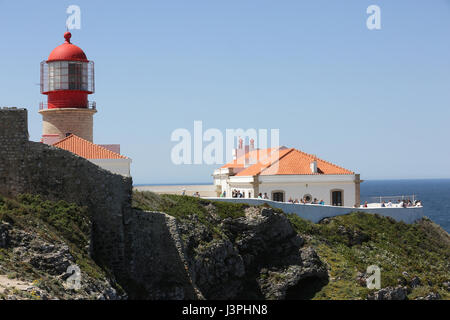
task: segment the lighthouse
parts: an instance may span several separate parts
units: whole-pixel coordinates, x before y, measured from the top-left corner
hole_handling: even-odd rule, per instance
[[[88,101],[88,96],[95,92],[94,77],[94,62],[89,60],[81,48],[71,43],[71,33],[67,31],[64,35],[65,42],[51,51],[48,59],[41,62],[40,80],[41,93],[47,96],[47,102],[40,102],[39,112],[42,116],[43,121],[42,126],[43,130],[41,142],[69,151],[111,172],[126,176],[130,176],[131,159],[121,154],[119,144],[105,144],[101,145],[93,143],[93,116],[97,112],[95,102]]]
[[[41,93],[47,96],[47,102],[41,102],[39,112],[43,118],[43,123],[42,142],[49,144],[53,144],[72,134],[91,142],[93,141],[93,117],[96,112],[96,103],[88,101],[88,95],[95,93],[94,72],[94,62],[88,60],[86,55],[81,48],[71,43],[71,33],[67,31],[64,35],[65,41],[51,52],[47,59],[41,62],[40,80]]]

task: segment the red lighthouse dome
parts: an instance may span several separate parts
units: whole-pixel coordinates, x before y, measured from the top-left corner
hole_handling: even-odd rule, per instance
[[[55,48],[50,54],[48,58],[47,62],[52,61],[59,61],[63,60],[72,61],[79,61],[88,62],[87,58],[83,50],[70,42],[71,36],[72,36],[70,32],[66,32],[63,37],[67,40],[63,44]]]
[[[88,95],[94,93],[95,89],[94,82],[94,62],[88,60],[86,55],[82,49],[71,43],[71,32],[64,33],[65,42],[52,50],[47,60],[41,61],[41,93],[47,96],[47,103],[41,103],[39,112],[43,117],[43,142],[51,144],[62,139],[68,135],[74,134],[86,140],[93,141],[93,116],[96,112],[95,102],[88,102]]]
[[[41,93],[49,96],[47,104],[42,104],[41,108],[45,109],[62,108],[84,108],[95,107],[94,103],[89,104],[87,99],[88,95],[94,93],[94,63],[88,60],[83,50],[70,42],[71,36],[70,32],[64,33],[65,43],[55,48],[50,54],[47,60],[41,62]]]

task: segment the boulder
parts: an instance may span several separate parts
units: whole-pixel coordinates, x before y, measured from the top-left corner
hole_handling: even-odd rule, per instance
[[[394,287],[386,287],[368,295],[367,299],[370,300],[407,300],[407,294],[408,292],[407,287],[402,286],[401,286]]]

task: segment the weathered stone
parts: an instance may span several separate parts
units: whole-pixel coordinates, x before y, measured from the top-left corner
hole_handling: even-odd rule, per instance
[[[413,288],[415,288],[421,285],[421,281],[416,275],[410,282],[410,286]]]
[[[387,287],[377,291],[368,295],[368,300],[407,300],[407,294],[408,292],[407,287],[397,286],[399,287]]]
[[[440,294],[436,292],[431,292],[424,297],[417,297],[416,300],[440,300],[441,298]]]

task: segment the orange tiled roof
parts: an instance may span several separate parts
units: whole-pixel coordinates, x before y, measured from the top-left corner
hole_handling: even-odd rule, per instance
[[[266,148],[268,149],[255,149],[246,153],[246,154],[233,161],[228,163],[221,167],[222,168],[243,168],[244,166],[244,159],[246,160],[245,162],[248,163],[249,159],[256,159],[258,160],[266,157],[275,149],[271,148]]]
[[[77,155],[87,159],[128,159],[127,157],[111,151],[75,135],[71,133],[71,135],[56,143],[53,146],[69,151]]]
[[[268,167],[270,167],[272,163],[276,162],[292,151],[294,149],[273,149],[271,153],[267,154],[267,156],[263,158],[258,162],[248,167],[236,174],[238,176],[252,176],[260,174],[261,172],[262,171]]]
[[[337,175],[354,174],[354,172],[341,167],[301,151],[294,148],[287,149],[281,148],[277,152],[273,152],[277,150],[272,148],[271,153],[268,148],[264,151],[269,152],[269,156],[259,160],[258,162],[244,169],[235,175],[237,176],[273,175],[319,175],[323,174],[327,175]],[[221,168],[232,167],[244,167],[243,156],[241,158],[225,165]],[[317,160],[318,173],[312,173],[311,170],[310,165],[313,160]],[[248,159],[250,156],[250,152],[244,156]]]

